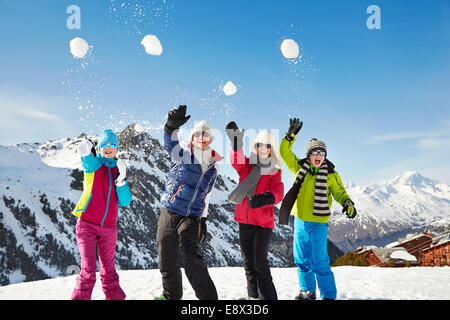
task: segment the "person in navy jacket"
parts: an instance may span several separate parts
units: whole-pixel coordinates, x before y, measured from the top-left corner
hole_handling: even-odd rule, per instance
[[[183,296],[181,271],[178,262],[178,255],[180,246],[184,259],[183,264],[186,275],[193,288],[198,299],[203,300],[217,300],[218,296],[215,286],[210,277],[205,263],[198,252],[198,244],[204,242],[207,234],[206,223],[209,199],[215,183],[218,172],[217,162],[224,159],[209,147],[213,139],[212,131],[208,122],[204,120],[196,124],[191,133],[191,139],[189,143],[178,140],[178,129],[191,118],[186,113],[187,108],[184,104],[168,112],[168,118],[164,130],[164,147],[171,157],[171,163],[164,192],[161,198],[161,206],[157,229],[157,246],[160,269],[162,276],[163,292],[162,296],[157,298],[161,300],[179,300]]]

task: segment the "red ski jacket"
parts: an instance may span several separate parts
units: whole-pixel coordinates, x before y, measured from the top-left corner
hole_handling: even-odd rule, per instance
[[[235,204],[235,215],[234,220],[240,223],[256,225],[266,228],[274,229],[274,205],[268,205],[258,208],[253,209],[248,206],[248,197],[245,197],[241,204]],[[281,180],[281,170],[278,170],[277,172],[271,175],[262,175],[259,180],[254,194],[259,194],[269,191],[274,195],[276,204],[282,201],[284,194],[284,186]],[[248,159],[244,154],[243,149],[236,151],[232,150],[230,156],[232,165],[239,175],[239,183],[242,183],[249,174],[253,168]]]

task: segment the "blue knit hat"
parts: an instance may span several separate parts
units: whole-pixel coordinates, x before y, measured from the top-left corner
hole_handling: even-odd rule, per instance
[[[117,135],[110,129],[105,129],[99,134],[98,139],[98,149],[100,152],[101,146],[102,144],[107,143],[112,143],[116,144],[119,149],[119,141]]]

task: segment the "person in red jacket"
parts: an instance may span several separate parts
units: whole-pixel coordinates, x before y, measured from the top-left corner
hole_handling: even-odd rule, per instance
[[[232,165],[239,175],[239,185],[230,195],[228,199],[235,204],[235,215],[234,220],[239,223],[239,229],[240,243],[247,281],[248,299],[277,300],[277,293],[272,278],[267,258],[270,240],[274,227],[274,205],[282,201],[284,194],[284,187],[281,180],[280,159],[277,153],[277,142],[271,133],[265,130],[260,132],[251,145],[250,157],[245,157],[243,149],[243,142],[244,130],[239,130],[235,122],[230,122],[226,128],[226,132],[232,144],[232,148],[230,156]]]

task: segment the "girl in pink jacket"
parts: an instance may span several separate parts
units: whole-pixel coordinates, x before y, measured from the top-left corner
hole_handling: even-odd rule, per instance
[[[119,284],[119,277],[115,268],[115,252],[117,237],[117,231],[118,205],[127,206],[131,201],[131,193],[126,181],[126,167],[122,161],[116,159],[119,145],[117,135],[109,129],[103,131],[98,138],[98,150],[100,154],[96,156],[92,153],[93,143],[85,137],[78,147],[78,152],[81,156],[84,173],[83,193],[73,213],[78,219],[76,227],[76,233],[81,259],[81,272],[77,278],[76,286],[72,294],[71,300],[90,300],[93,288],[96,281],[97,259],[97,246],[100,263],[100,274],[103,290],[107,300],[123,300],[126,296]]]
[[[277,300],[277,294],[273,283],[267,258],[270,240],[274,226],[274,205],[282,201],[284,194],[284,187],[281,181],[280,159],[277,153],[277,144],[274,137],[267,131],[261,131],[253,142],[251,148],[251,153],[249,158],[244,155],[243,146],[243,140],[244,130],[239,130],[235,122],[230,122],[225,129],[232,145],[231,158],[231,163],[239,176],[239,186],[229,195],[229,200],[235,204],[235,215],[234,220],[239,223],[240,242],[247,281],[248,299]]]

